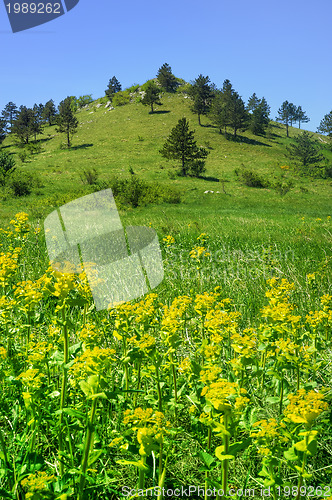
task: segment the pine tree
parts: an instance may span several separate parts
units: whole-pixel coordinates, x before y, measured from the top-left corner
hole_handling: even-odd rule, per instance
[[[7,124],[5,119],[0,117],[0,144],[2,143],[6,136],[6,132]]]
[[[158,71],[157,76],[158,81],[165,92],[175,92],[176,89],[178,85],[177,79],[175,77],[172,73],[171,66],[166,63],[164,63]]]
[[[251,109],[253,113],[250,113],[250,122],[249,127],[253,134],[258,135],[264,135],[269,123],[269,117],[270,109],[265,98],[258,99],[255,94],[252,95],[255,96],[255,102],[251,101],[252,103],[250,107],[248,102],[247,110]],[[250,97],[249,102],[251,98]]]
[[[11,131],[14,121],[17,117],[18,113],[18,109],[16,105],[12,102],[10,101],[5,107],[3,111],[2,112],[2,118],[6,120],[6,122],[8,125],[7,130]]]
[[[323,160],[324,156],[318,152],[319,148],[318,141],[313,138],[313,136],[306,131],[294,138],[294,143],[286,147],[290,158],[294,159],[299,161],[304,168],[305,168],[315,163],[318,163]]]
[[[288,138],[289,136],[289,130],[288,132],[289,123],[291,115],[291,110],[289,106],[290,104],[287,100],[283,102],[281,106],[278,110],[278,117],[275,119],[278,121],[285,124],[286,126],[286,134]]]
[[[304,111],[303,111],[301,106],[298,106],[296,110],[296,122],[297,120],[299,124],[299,128],[301,128],[301,122],[304,123],[306,123],[310,121],[310,120],[306,115]]]
[[[17,116],[13,123],[12,129],[12,133],[18,137],[22,143],[27,144],[29,143],[30,136],[35,134],[36,126],[35,114],[33,110],[24,106],[20,106],[18,115]]]
[[[57,114],[57,111],[53,100],[50,100],[46,102],[46,103],[43,110],[42,117],[44,120],[48,121],[48,122],[50,126],[54,124],[55,118]]]
[[[260,98],[259,100],[257,96],[254,92],[253,95],[248,99],[247,110],[252,112],[257,108],[260,103]]]
[[[225,96],[222,90],[218,90],[215,92],[215,96],[212,102],[211,107],[209,112],[209,116],[212,122],[216,125],[219,130],[220,135],[222,132],[223,127],[226,135],[226,128],[229,124],[229,115],[227,111],[226,101]]]
[[[229,122],[229,126],[233,128],[235,138],[238,130],[246,130],[248,127],[249,116],[244,103],[242,99],[237,92],[233,92],[230,99],[228,104]]]
[[[194,136],[194,131],[189,131],[189,123],[186,118],[182,118],[178,122],[176,126],[172,129],[170,135],[167,139],[160,152],[163,157],[170,159],[180,160],[181,164],[181,175],[185,176],[189,174],[197,176],[204,172],[205,168],[205,159],[209,152],[203,148],[197,146]]]
[[[289,116],[290,126],[293,126],[293,121],[296,121],[297,119],[297,108],[293,103],[289,103],[288,107],[289,111]]]
[[[61,133],[65,133],[67,137],[67,146],[70,147],[71,143],[70,141],[71,137],[77,129],[78,125],[78,121],[73,112],[72,107],[72,99],[69,95],[67,98],[60,102],[59,107],[59,114],[57,120],[57,124],[58,126],[57,131]]]
[[[330,137],[332,137],[332,110],[327,114],[325,115],[323,119],[322,119],[318,128],[317,127],[317,132],[324,134],[326,134]]]
[[[205,115],[209,112],[214,96],[214,92],[208,76],[204,77],[201,73],[194,81],[188,93],[191,97],[193,101],[192,110],[194,113],[198,115],[198,122],[201,126],[200,115]]]
[[[154,112],[153,107],[155,105],[163,105],[160,101],[160,89],[156,84],[155,82],[151,81],[146,84],[145,89],[145,93],[141,101],[142,104],[151,106],[151,113],[153,113]]]
[[[106,88],[105,93],[109,100],[112,101],[114,94],[120,91],[121,91],[121,85],[120,83],[114,75],[109,81],[107,89]]]

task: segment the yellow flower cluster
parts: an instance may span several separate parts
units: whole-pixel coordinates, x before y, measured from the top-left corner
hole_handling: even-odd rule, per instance
[[[150,455],[152,451],[157,450],[163,442],[163,438],[168,432],[168,428],[170,427],[170,423],[166,422],[164,414],[158,411],[154,412],[152,408],[149,408],[145,410],[139,407],[134,410],[125,410],[124,423],[126,425],[130,425],[132,430],[137,431],[137,440],[140,446],[139,450],[139,454],[143,457]]]
[[[163,240],[166,244],[167,247],[169,247],[176,242],[175,241],[175,240],[173,236],[169,235],[167,235]]]
[[[44,493],[48,491],[48,484],[55,481],[55,476],[49,475],[43,471],[37,471],[36,473],[30,474],[21,481],[21,485],[25,492],[25,498],[30,499],[37,498],[35,493],[39,492],[40,493]],[[43,497],[38,496],[38,499]]]
[[[204,398],[211,403],[216,410],[222,411],[226,414],[231,413],[233,408],[240,411],[250,400],[246,397],[247,391],[239,386],[236,382],[230,382],[225,379],[220,379],[216,382],[212,382],[209,386],[205,386],[202,391],[201,395],[206,397]]]
[[[70,381],[72,385],[77,385],[80,380],[84,380],[90,375],[96,374],[99,375],[103,374],[109,367],[111,363],[114,359],[115,349],[94,347],[93,349],[88,349],[84,351],[82,355],[79,356],[74,359],[73,363],[69,369],[69,373],[72,377]]]
[[[11,252],[3,253],[5,252],[0,252],[0,285],[5,286],[8,284],[8,278],[17,270],[18,266],[18,259],[21,251],[21,247],[17,247]]]
[[[310,428],[315,419],[324,411],[328,410],[328,403],[322,400],[326,397],[322,393],[312,390],[308,392],[304,389],[299,389],[296,394],[288,394],[289,405],[285,408],[284,413],[287,419],[294,423],[303,423]]]
[[[255,428],[249,435],[255,440],[259,447],[258,452],[262,455],[266,456],[272,454],[271,448],[277,446],[281,443],[289,442],[289,439],[283,431],[286,427],[283,421],[279,423],[275,418],[268,419],[270,420],[265,419],[258,421],[253,424],[253,428]],[[255,429],[258,427],[260,429]]]
[[[29,368],[29,369],[22,373],[16,377],[17,380],[21,380],[23,385],[28,388],[29,391],[35,391],[39,389],[41,387],[45,380],[45,375],[35,368]]]
[[[87,323],[87,324],[77,332],[77,337],[78,337],[80,341],[82,341],[85,348],[90,348],[94,346],[99,343],[100,339],[100,332],[97,327],[97,326],[91,323]]]

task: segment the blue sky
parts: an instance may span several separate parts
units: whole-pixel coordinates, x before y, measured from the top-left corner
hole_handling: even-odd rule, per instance
[[[0,5],[0,110],[10,101],[28,106],[52,99],[57,103],[68,95],[92,94],[94,98],[103,96],[109,80],[115,74],[123,88],[155,77],[159,67],[165,62],[171,65],[174,74],[188,81],[195,79],[200,74],[207,75],[219,88],[227,77],[245,102],[253,92],[266,99],[271,107],[271,118],[275,119],[280,104],[286,100],[302,106],[311,120],[304,128],[315,132],[323,116],[332,110],[332,37],[331,32],[332,0],[248,0],[226,1],[170,0],[166,2],[150,1],[80,0],[79,4],[65,15],[39,27],[19,33],[12,34],[3,1]]]

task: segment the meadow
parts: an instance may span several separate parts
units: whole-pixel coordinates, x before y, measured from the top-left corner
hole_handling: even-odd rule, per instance
[[[269,135],[264,138],[241,132],[237,141],[227,140],[204,117],[200,128],[183,95],[165,95],[159,112],[152,114],[138,102],[107,111],[100,99],[76,115],[81,123],[70,150],[61,147],[62,138],[53,127],[46,127],[40,139],[41,150],[20,161],[20,149],[9,136],[2,146],[17,158],[17,168],[36,177],[31,195],[15,198],[5,186],[1,189],[0,276],[2,295],[0,302],[0,498],[16,499],[114,499],[153,496],[161,500],[191,487],[189,498],[239,498],[243,496],[281,498],[332,498],[331,385],[331,330],[332,326],[330,180],[303,176],[285,157],[285,128],[273,122]],[[123,225],[149,225],[157,231],[162,251],[165,274],[163,282],[143,298],[105,311],[96,312],[85,273],[61,275],[49,267],[42,220],[59,205],[112,184],[113,180],[135,178],[160,188],[163,197],[152,203],[148,196],[134,207],[119,195],[115,197]],[[208,148],[207,171],[204,178],[178,178],[174,164],[162,158],[158,152],[174,124],[185,115],[196,132],[197,143]],[[273,188],[245,187],[234,171],[242,165],[277,183],[292,183],[292,187],[284,194]],[[83,170],[96,168],[99,182],[92,185],[82,183]],[[291,138],[300,130],[290,128]],[[168,201],[164,193],[175,193]]]

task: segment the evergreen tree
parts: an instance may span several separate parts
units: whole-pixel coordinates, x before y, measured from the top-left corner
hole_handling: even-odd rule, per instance
[[[19,139],[22,143],[27,144],[29,143],[30,136],[36,134],[36,123],[35,114],[33,110],[24,106],[20,106],[19,111],[17,118],[13,121],[12,131]]]
[[[196,142],[194,139],[194,131],[189,131],[189,123],[186,118],[182,118],[178,122],[176,126],[172,129],[170,135],[167,139],[160,152],[163,157],[170,159],[180,160],[181,164],[181,175],[185,176],[189,174],[196,176],[200,175],[205,169],[205,159],[209,152],[203,148],[197,146]]]
[[[120,83],[114,75],[109,81],[107,89],[106,88],[105,93],[109,100],[112,101],[114,94],[120,91],[121,91],[121,85]]]
[[[289,103],[289,116],[290,126],[293,126],[293,121],[296,121],[297,119],[297,108],[293,103]]]
[[[151,113],[153,113],[154,112],[153,107],[155,105],[163,105],[160,101],[160,89],[156,84],[155,82],[151,81],[146,84],[145,89],[145,93],[141,101],[142,104],[151,106]]]
[[[252,132],[256,135],[265,134],[265,131],[269,124],[269,117],[270,109],[265,98],[259,99],[256,97],[257,100],[250,106],[248,101],[247,109],[249,110],[249,106],[252,112],[250,115],[250,122],[249,127]]]
[[[325,115],[323,119],[322,119],[318,128],[317,127],[317,132],[324,134],[326,134],[330,137],[332,137],[332,110],[327,114]]]
[[[223,127],[226,135],[226,128],[229,124],[229,115],[226,103],[225,95],[222,90],[218,90],[215,92],[215,96],[212,102],[211,107],[209,113],[210,120],[218,127],[220,135],[222,132]]]
[[[12,102],[7,103],[7,104],[2,112],[2,117],[6,122],[8,126],[7,125],[7,130],[11,131],[14,121],[17,117],[18,113],[18,109],[16,105]]]
[[[50,126],[54,124],[56,115],[57,115],[57,111],[53,100],[48,100],[50,101],[47,101],[44,107],[42,114],[42,118],[47,121]]]
[[[297,120],[299,124],[299,128],[301,128],[301,122],[304,123],[306,123],[310,121],[310,120],[306,115],[304,111],[303,111],[301,106],[298,106],[296,110],[296,122]]]
[[[65,133],[67,137],[67,145],[69,148],[71,144],[70,140],[72,135],[76,132],[78,125],[78,121],[73,112],[72,107],[72,100],[70,96],[60,102],[59,107],[59,114],[57,118],[57,124],[58,126],[57,131],[61,133]]]
[[[318,141],[313,138],[313,136],[306,131],[294,138],[294,143],[286,147],[290,158],[294,159],[299,161],[304,168],[319,162],[323,160],[324,156],[318,152],[319,148]]]
[[[0,117],[0,144],[2,143],[6,136],[6,133],[7,123],[5,119]]]
[[[42,133],[42,116],[43,106],[44,105],[40,104],[39,105],[35,104],[33,108],[34,117],[31,125],[34,136],[35,136],[35,140],[37,140],[37,134]]]
[[[276,117],[276,120],[286,125],[286,134],[288,138],[289,136],[289,130],[288,132],[289,123],[291,115],[291,110],[289,106],[290,104],[287,100],[283,102],[281,106],[278,110],[278,117]]]
[[[237,92],[234,91],[231,96],[228,105],[227,103],[228,108],[229,118],[229,126],[233,128],[235,138],[238,130],[246,130],[248,127],[249,115],[245,107],[245,103],[244,102]]]
[[[192,110],[194,113],[198,115],[198,122],[201,126],[200,115],[205,115],[209,112],[214,96],[214,92],[208,76],[204,77],[201,73],[194,81],[190,88],[188,93],[191,97],[193,101]]]
[[[158,71],[157,76],[158,81],[165,92],[175,92],[176,89],[178,85],[177,79],[175,77],[172,73],[171,66],[166,63],[164,63]]]
[[[253,95],[249,98],[247,106],[247,110],[252,112],[257,108],[260,103],[260,101],[255,93],[253,93]]]

